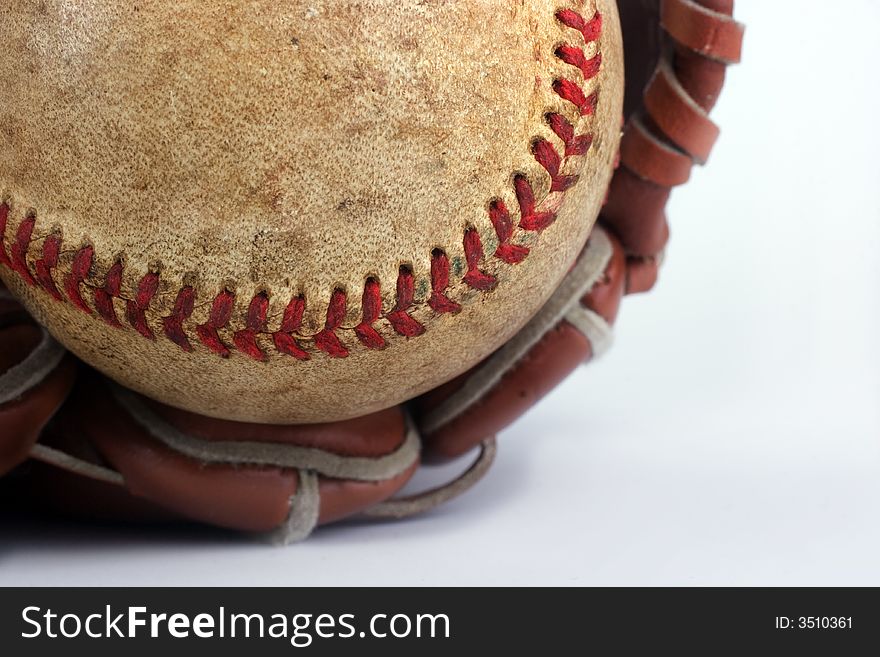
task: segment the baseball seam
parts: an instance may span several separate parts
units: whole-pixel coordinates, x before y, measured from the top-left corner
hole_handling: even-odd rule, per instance
[[[103,286],[94,286],[95,248],[88,244],[76,249],[69,269],[58,282],[52,272],[57,271],[63,246],[62,235],[53,232],[43,239],[40,257],[28,264],[37,218],[29,212],[10,239],[9,253],[5,243],[11,207],[8,201],[0,201],[0,264],[17,273],[30,286],[42,289],[58,302],[69,303],[88,315],[96,315],[111,327],[125,329],[125,323],[146,339],[156,340],[159,326],[164,337],[186,352],[192,352],[196,341],[223,359],[238,351],[257,361],[268,361],[270,349],[299,360],[309,360],[312,354],[303,344],[310,339],[315,349],[337,359],[349,356],[350,349],[340,337],[342,331],[353,331],[357,341],[368,349],[383,349],[388,343],[375,326],[383,319],[397,335],[411,339],[423,334],[427,327],[414,318],[415,279],[411,266],[401,265],[397,278],[395,303],[391,310],[383,313],[380,282],[373,276],[364,281],[361,322],[355,327],[343,326],[349,293],[339,287],[331,293],[324,328],[312,336],[300,335],[307,301],[302,293],[290,299],[277,330],[269,330],[269,295],[263,291],[249,299],[243,328],[231,326],[238,295],[225,288],[211,300],[207,321],[190,328],[189,321],[196,304],[196,290],[188,284],[178,290],[171,312],[150,324],[150,305],[160,288],[160,273],[151,270],[140,278],[132,299],[121,296],[124,265],[119,259],[106,271]],[[521,173],[512,177],[519,213],[518,223],[500,198],[490,202],[487,210],[499,244],[491,256],[510,266],[524,262],[531,249],[514,241],[517,230],[538,234],[556,222],[558,204],[546,208],[545,198],[537,199],[532,183]],[[592,146],[593,134],[580,132],[559,112],[547,112],[544,120],[563,145],[561,149],[541,136],[532,142],[532,155],[551,178],[548,194],[564,193],[578,182],[578,175],[562,174],[571,158],[586,155]],[[590,20],[574,9],[561,9],[555,12],[556,21],[581,34],[582,43],[566,43],[555,48],[555,57],[580,71],[585,83],[599,76],[602,65],[602,51],[588,58],[584,48],[600,40],[604,20],[598,10]],[[495,289],[498,280],[481,267],[487,258],[479,231],[468,226],[462,236],[466,266],[460,280],[469,288],[485,293]],[[438,248],[432,251],[430,274],[431,291],[427,304],[436,315],[457,313],[462,306],[448,296],[452,267],[445,251]],[[599,92],[586,93],[583,84],[571,78],[557,78],[551,83],[554,94],[573,105],[581,117],[594,116]],[[124,317],[120,317],[114,299],[124,303]],[[233,337],[224,341],[221,331]]]

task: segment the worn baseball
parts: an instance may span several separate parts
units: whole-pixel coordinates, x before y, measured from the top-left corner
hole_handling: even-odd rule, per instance
[[[162,402],[223,419],[278,423],[328,421],[356,416],[412,398],[470,368],[503,344],[545,303],[584,245],[606,193],[618,145],[622,100],[622,47],[615,0],[227,0],[2,0],[0,24],[0,278],[65,347],[117,381]]]

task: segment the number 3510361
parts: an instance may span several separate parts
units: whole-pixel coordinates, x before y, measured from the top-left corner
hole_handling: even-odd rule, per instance
[[[780,616],[775,618],[775,625],[777,629],[852,629],[852,617],[824,617],[820,616],[790,617]]]

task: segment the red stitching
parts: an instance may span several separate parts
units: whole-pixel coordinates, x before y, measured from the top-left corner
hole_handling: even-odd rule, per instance
[[[18,273],[29,285],[36,285],[36,282],[32,276],[28,268],[26,257],[30,244],[35,223],[35,217],[29,215],[19,226],[11,251],[11,263],[12,269]]]
[[[6,252],[5,246],[3,242],[5,238],[10,210],[9,205],[5,202],[0,203],[0,263],[11,268],[12,264]]]
[[[457,313],[461,308],[460,304],[449,299],[446,293],[449,283],[450,266],[448,257],[446,253],[439,249],[435,249],[432,253],[431,276],[432,293],[427,304],[438,314],[449,313]]]
[[[594,93],[589,96],[586,95],[581,87],[574,81],[567,79],[560,79],[553,82],[553,89],[559,96],[575,105],[582,116],[592,115],[595,111],[598,101],[598,94]]]
[[[577,183],[579,177],[576,175],[565,175],[560,172],[563,162],[556,149],[547,139],[540,139],[533,144],[533,153],[536,159],[545,169],[551,177],[551,192],[564,192]]]
[[[191,344],[183,328],[183,324],[192,314],[194,307],[195,294],[192,286],[186,286],[178,292],[171,315],[163,318],[162,320],[164,332],[167,338],[179,346],[185,351],[189,352],[193,351]]]
[[[583,49],[575,46],[563,45],[558,48],[555,53],[561,60],[570,65],[575,66],[581,70],[585,80],[591,79],[597,76],[600,70],[602,61],[602,53],[597,53],[593,58],[587,59]]]
[[[565,25],[581,32],[585,41],[588,43],[598,40],[601,36],[603,25],[603,17],[598,11],[592,19],[588,21],[579,13],[570,9],[564,9],[556,12],[556,18]]]
[[[224,358],[228,358],[230,354],[229,348],[224,344],[219,335],[219,330],[225,328],[230,321],[234,307],[235,297],[233,293],[225,290],[215,297],[209,315],[208,321],[196,326],[196,333],[202,343],[216,354]]]
[[[529,255],[528,247],[513,244],[509,241],[513,234],[513,221],[505,204],[500,199],[490,203],[489,215],[499,241],[499,245],[496,250],[494,255],[507,264],[517,264],[525,259]]]
[[[379,283],[375,278],[371,278],[366,281],[362,301],[363,312],[362,316],[363,320],[355,329],[356,334],[361,343],[371,349],[381,349],[386,346],[386,342],[372,325],[381,318],[382,308],[381,292]]]
[[[56,301],[63,301],[63,297],[57,288],[51,273],[51,269],[57,268],[61,245],[61,237],[55,233],[47,237],[43,243],[42,258],[35,261],[35,277],[40,286],[53,297]]]
[[[299,344],[294,336],[301,328],[305,307],[305,299],[301,296],[297,296],[290,301],[285,311],[280,330],[273,334],[273,341],[277,350],[282,353],[292,356],[299,360],[309,360],[310,356]]]
[[[551,211],[539,211],[537,207],[533,187],[523,175],[515,176],[514,185],[521,213],[520,227],[528,231],[534,231],[539,232],[550,226],[556,220],[556,214]]]
[[[264,362],[268,360],[268,356],[257,343],[257,334],[267,333],[269,298],[265,293],[260,293],[252,298],[248,311],[246,321],[246,329],[235,333],[233,339],[234,343],[239,350],[257,361]]]
[[[340,358],[347,357],[349,353],[348,349],[344,346],[335,331],[340,328],[346,314],[347,302],[345,291],[338,288],[333,291],[328,308],[326,321],[324,330],[317,334],[314,339],[316,347],[330,356]]]
[[[81,295],[80,286],[87,278],[92,268],[94,257],[94,250],[92,246],[88,245],[80,249],[76,254],[72,263],[71,270],[66,279],[64,287],[68,298],[75,306],[87,314],[91,315],[92,311]]]
[[[465,232],[464,241],[465,254],[467,265],[467,272],[463,279],[466,284],[475,289],[483,291],[487,291],[493,289],[497,282],[494,277],[480,270],[479,266],[484,257],[484,252],[481,239],[478,232],[475,229],[471,228]]]
[[[386,317],[397,334],[406,337],[416,337],[424,333],[424,327],[408,313],[408,309],[413,306],[415,283],[414,277],[411,269],[407,267],[400,267],[397,284],[397,302],[393,311]]]
[[[111,327],[122,328],[114,300],[120,299],[125,264],[117,259],[107,272],[102,287],[92,288],[93,308],[84,300],[82,287],[95,269],[94,246],[83,245],[74,255],[61,292],[51,272],[58,269],[62,250],[62,237],[54,232],[43,239],[41,257],[34,262],[32,272],[26,260],[34,238],[36,219],[29,213],[18,227],[8,255],[4,244],[11,211],[8,202],[0,202],[0,263],[15,271],[30,285],[37,285],[59,301],[66,299],[86,314],[96,314]],[[236,293],[225,289],[213,298],[207,321],[195,327],[195,336],[209,351],[227,359],[234,349],[257,361],[266,362],[269,356],[260,338],[271,336],[274,351],[304,361],[312,357],[299,340],[307,301],[302,294],[292,298],[285,309],[278,331],[269,333],[270,296],[265,292],[256,293],[249,301],[243,330],[230,327],[236,303]],[[383,314],[380,282],[374,276],[366,279],[363,290],[361,322],[352,328],[358,341],[369,349],[384,349],[388,344],[376,326],[383,318],[397,335],[414,338],[425,332],[425,326],[414,317],[416,280],[411,266],[404,264],[398,270],[395,307]],[[536,197],[535,188],[526,176],[518,173],[512,182],[520,213],[518,224],[500,198],[489,203],[487,213],[499,242],[492,256],[511,266],[526,260],[531,249],[514,241],[516,229],[539,233],[555,222],[557,214]],[[593,134],[579,134],[573,124],[561,114],[553,111],[544,117],[549,127],[563,145],[561,152],[551,141],[539,137],[532,143],[533,156],[550,177],[549,193],[563,193],[577,183],[578,175],[563,173],[569,158],[586,155],[593,143]],[[350,354],[337,332],[350,329],[344,326],[347,309],[347,292],[339,287],[331,295],[324,328],[311,338],[316,349],[338,359]],[[133,299],[125,300],[125,321],[143,337],[153,340],[157,337],[146,316],[161,287],[160,273],[152,270],[140,279]],[[483,269],[487,258],[479,231],[469,225],[462,234],[466,268],[461,282],[474,289],[486,292],[497,286],[497,278]],[[160,319],[163,335],[186,352],[194,351],[185,324],[191,319],[196,299],[195,289],[190,284],[179,289],[170,314]],[[434,249],[431,256],[430,295],[426,303],[435,314],[458,313],[462,306],[448,296],[452,266],[446,251]],[[581,44],[562,44],[554,52],[557,59],[579,70],[585,82],[598,76],[602,66],[601,51],[589,58]],[[587,94],[579,81],[562,77],[552,82],[552,89],[560,98],[573,104],[583,117],[595,114],[599,92]],[[602,17],[598,12],[589,20],[573,9],[561,9],[554,16],[563,25],[580,32],[586,45],[599,40],[602,30]],[[223,339],[231,333],[230,344]]]
[[[151,272],[143,277],[139,283],[137,291],[134,300],[128,300],[126,308],[126,314],[129,324],[142,335],[149,339],[154,340],[155,336],[146,319],[146,313],[152,300],[158,291],[160,279],[159,274]]]
[[[574,128],[570,122],[564,117],[557,113],[549,113],[546,118],[548,124],[556,135],[563,141],[565,148],[564,154],[566,158],[586,154],[592,146],[593,138],[593,134],[576,135]]]
[[[113,298],[119,296],[121,289],[123,266],[121,262],[117,261],[111,268],[108,273],[106,279],[104,289],[96,289],[94,293],[95,307],[99,315],[110,325],[117,328],[121,326],[115,311],[113,303]]]

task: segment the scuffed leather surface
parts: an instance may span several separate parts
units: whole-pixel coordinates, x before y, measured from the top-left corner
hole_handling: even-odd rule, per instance
[[[118,260],[124,264],[116,303],[122,329],[55,299],[0,266],[0,277],[65,347],[121,383],[168,404],[224,419],[272,423],[334,421],[386,408],[453,378],[507,341],[547,299],[583,245],[599,211],[619,139],[617,122],[623,97],[620,33],[612,0],[584,0],[574,5],[590,19],[598,6],[605,16],[600,77],[588,80],[553,54],[558,43],[584,44],[580,34],[556,21],[557,0],[478,0],[466,4],[386,0],[366,4],[335,0],[239,0],[223,3],[171,0],[135,4],[126,0],[7,0],[0,9],[0,89],[0,194],[11,206],[6,249],[26,217],[36,213],[35,239],[26,257],[32,267],[41,258],[40,245],[49,233],[63,236],[64,246],[54,279],[61,288],[78,249],[91,244],[95,259],[83,285],[86,305]],[[486,208],[497,198],[516,213],[513,175],[524,174],[534,185],[535,198],[558,210],[555,223],[539,234],[514,227],[516,241],[532,247],[528,258],[514,266],[491,257],[498,241]],[[362,300],[366,279],[378,279],[385,313],[395,309],[400,266],[410,267],[416,280],[411,314],[427,331],[423,339],[399,337],[385,320],[374,325],[389,347],[376,351],[358,344],[353,330],[365,315]],[[220,338],[234,348],[233,333],[248,326],[249,301],[258,293],[269,296],[268,326],[259,341],[269,362],[259,362],[236,351],[222,359],[196,340],[197,328],[209,319],[213,298],[228,290],[236,299]],[[550,177],[530,151],[539,136],[561,146],[544,117],[550,111],[562,113],[583,133],[595,135],[589,154],[567,161],[564,173],[581,177],[566,193],[550,192]],[[454,264],[449,293],[463,308],[457,314],[437,315],[428,305],[433,250],[442,249]],[[303,362],[276,350],[268,333],[279,330],[288,303],[301,294],[307,302],[297,337],[312,358]],[[487,254],[481,267],[499,283],[485,294],[464,285],[464,233],[469,226],[477,229]],[[347,293],[340,337],[352,354],[333,359],[314,347],[336,289]],[[157,272],[162,282],[145,313],[156,340],[145,339],[125,321],[124,304],[136,298],[140,280]],[[194,290],[193,312],[183,323],[194,351],[188,353],[162,335],[163,318],[173,314],[180,290]],[[558,77],[581,81],[588,94],[600,90],[597,110],[586,117],[552,90]]]

